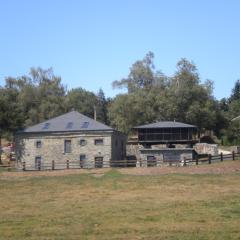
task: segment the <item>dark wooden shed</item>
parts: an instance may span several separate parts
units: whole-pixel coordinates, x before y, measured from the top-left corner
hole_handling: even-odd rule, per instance
[[[145,145],[164,144],[191,144],[195,142],[197,142],[197,127],[193,125],[172,121],[165,121],[161,122],[158,122],[150,124],[138,126],[134,128],[138,133],[138,142],[141,144]]]

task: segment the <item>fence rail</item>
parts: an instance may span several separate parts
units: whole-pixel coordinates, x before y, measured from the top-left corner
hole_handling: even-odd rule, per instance
[[[11,169],[16,169],[12,162],[8,161],[8,162],[4,164],[0,164],[0,170],[3,169],[9,171],[13,170]]]
[[[203,163],[208,162],[208,164],[211,164],[215,162],[221,162],[225,160],[232,160],[234,161],[235,159],[240,157],[240,153],[235,153],[234,151],[230,154],[223,154],[221,153],[217,155],[213,155],[209,154],[207,157],[201,158],[197,157],[196,159],[192,159],[184,158],[183,163],[185,166],[189,164],[190,163],[195,163],[197,165]]]
[[[233,160],[233,161],[240,157],[240,153],[233,152],[230,154],[208,155],[207,157],[200,158],[202,157],[198,156],[194,159],[185,158],[180,161],[166,161],[159,160],[145,161],[145,163],[140,160],[111,160],[108,162],[103,161],[100,165],[94,161],[82,163],[81,161],[71,161],[67,160],[66,162],[57,162],[53,161],[49,163],[39,163],[36,165],[28,164],[24,162],[16,168],[19,170],[28,171],[28,170],[33,171],[33,170],[37,171],[44,170],[52,170],[75,169],[80,169],[103,168],[110,167],[115,168],[138,167],[156,167],[165,165],[174,166],[172,165],[179,166],[187,166],[203,164],[211,164],[216,162],[220,162],[224,161]],[[0,169],[3,168],[9,171],[15,168],[10,161],[4,165],[0,165]]]

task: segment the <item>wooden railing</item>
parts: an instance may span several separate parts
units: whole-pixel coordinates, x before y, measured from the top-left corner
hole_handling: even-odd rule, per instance
[[[240,159],[240,153],[233,152],[230,154],[208,155],[207,157],[201,158],[197,156],[195,159],[191,159],[185,158],[180,161],[174,161],[164,162],[161,160],[150,161],[144,160],[146,161],[138,160],[117,160],[103,161],[102,165],[97,164],[96,166],[94,160],[84,163],[80,161],[71,161],[67,160],[66,162],[57,162],[53,161],[49,163],[43,163],[45,164],[38,163],[37,165],[27,164],[26,162],[22,162],[20,166],[16,168],[10,161],[4,165],[0,165],[0,169],[4,169],[8,171],[17,170],[15,169],[26,171],[31,170],[29,171],[52,170],[75,169],[80,169],[82,168],[87,169],[98,168],[100,167],[105,168],[110,167],[115,168],[138,167],[153,167],[164,166],[168,165],[171,166],[175,165],[180,166],[186,166],[204,164],[211,164],[216,162],[220,162],[228,160],[233,160]]]
[[[183,163],[184,166],[196,164],[197,165],[201,163],[206,163],[211,164],[217,162],[221,162],[225,160],[234,160],[240,157],[240,153],[236,153],[233,151],[232,153],[228,154],[223,154],[221,153],[217,155],[213,155],[209,154],[208,156],[203,158],[198,158],[200,157],[196,156],[196,159],[192,159],[184,158]]]

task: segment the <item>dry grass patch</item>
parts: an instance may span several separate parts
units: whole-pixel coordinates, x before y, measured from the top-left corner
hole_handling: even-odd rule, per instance
[[[96,177],[89,173],[58,176],[24,176],[20,177],[14,176],[12,180],[1,172],[0,177],[0,239],[8,240],[37,239],[98,239],[102,240],[111,239],[240,239],[239,227],[240,217],[240,173],[220,174],[180,174],[146,175],[123,175],[117,170],[111,170],[104,173],[102,177]]]

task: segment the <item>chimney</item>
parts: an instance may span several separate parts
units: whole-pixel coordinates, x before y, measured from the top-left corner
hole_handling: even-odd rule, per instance
[[[96,122],[97,118],[96,106],[94,104],[94,119]]]

